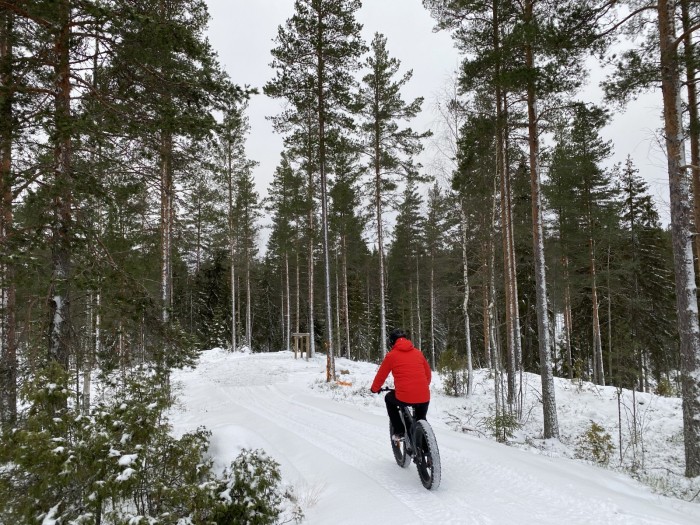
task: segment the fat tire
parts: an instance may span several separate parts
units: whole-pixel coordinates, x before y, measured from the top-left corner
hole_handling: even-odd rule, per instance
[[[389,432],[390,442],[393,454],[396,462],[400,467],[404,468],[408,466],[410,462],[410,455],[406,453],[405,441],[401,441],[397,443],[392,439],[394,432],[393,427],[390,422],[389,428]]]
[[[429,490],[435,490],[439,487],[441,480],[441,464],[438,446],[433,430],[427,421],[423,420],[416,421],[416,456],[415,460],[420,480],[424,487]]]

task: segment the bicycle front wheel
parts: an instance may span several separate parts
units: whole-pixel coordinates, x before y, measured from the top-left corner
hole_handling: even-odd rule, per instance
[[[391,445],[395,460],[398,465],[403,468],[409,464],[410,456],[406,451],[405,441],[394,441],[392,437],[395,432],[390,422],[389,434],[390,438]]]
[[[436,439],[433,431],[427,420],[418,420],[416,430],[416,453],[415,460],[420,479],[424,487],[429,490],[434,490],[439,487],[441,480],[441,465],[439,452]]]

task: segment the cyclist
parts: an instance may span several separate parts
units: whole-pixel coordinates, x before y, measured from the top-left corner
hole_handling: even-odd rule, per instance
[[[397,328],[390,333],[389,341],[390,350],[385,357],[375,377],[371,387],[371,393],[378,393],[391,371],[394,379],[395,390],[387,393],[385,399],[388,414],[394,431],[393,440],[400,441],[404,436],[404,429],[399,412],[399,405],[405,406],[412,405],[415,410],[416,420],[426,419],[430,398],[429,386],[431,379],[431,370],[429,364],[420,350],[414,347],[404,330]]]

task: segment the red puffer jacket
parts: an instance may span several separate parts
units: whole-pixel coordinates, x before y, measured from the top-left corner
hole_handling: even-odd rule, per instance
[[[385,357],[376,375],[371,388],[371,392],[377,392],[382,386],[391,371],[394,378],[396,400],[411,404],[424,403],[430,400],[429,386],[431,379],[431,370],[429,364],[420,350],[416,349],[408,339],[399,337],[392,349]]]

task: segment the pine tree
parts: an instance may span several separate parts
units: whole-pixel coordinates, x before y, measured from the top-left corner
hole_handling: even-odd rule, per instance
[[[403,191],[403,198],[399,205],[392,241],[388,251],[387,262],[387,274],[389,278],[388,295],[394,308],[397,321],[400,325],[408,329],[416,348],[422,348],[421,285],[422,262],[425,254],[425,218],[422,212],[424,202],[418,191],[418,181],[412,172],[407,178]]]
[[[295,170],[290,161],[288,153],[283,152],[280,162],[268,191],[267,209],[271,213],[272,221],[272,229],[268,242],[268,253],[275,258],[276,264],[284,278],[284,289],[282,305],[283,317],[286,327],[284,331],[284,345],[289,351],[290,347],[289,337],[291,332],[299,332],[300,319],[299,302],[299,261],[301,249],[300,241],[304,212],[304,190],[302,176]],[[292,322],[292,300],[290,259],[293,263],[292,270],[296,269],[295,288],[296,306],[294,310],[294,322]]]
[[[616,229],[617,210],[614,204],[615,195],[610,176],[600,165],[610,155],[611,145],[600,138],[599,133],[607,120],[606,113],[598,108],[578,104],[573,107],[571,124],[560,138],[553,154],[550,175],[552,190],[547,192],[552,206],[557,210],[557,220],[564,264],[565,287],[569,290],[571,283],[568,277],[569,266],[579,273],[586,267],[587,281],[578,283],[582,288],[575,296],[585,297],[585,305],[590,297],[590,315],[585,315],[584,319],[590,319],[591,330],[581,330],[582,334],[592,334],[593,338],[590,344],[593,368],[593,380],[599,384],[605,384],[600,307],[600,277],[607,232]],[[581,244],[588,246],[586,262],[577,257]],[[564,315],[568,319],[569,311]],[[570,292],[567,298],[572,299]]]
[[[611,32],[622,26],[626,31],[656,26],[654,30],[647,34],[643,44],[628,51],[617,65],[617,75],[607,83],[606,96],[611,99],[625,101],[636,93],[660,81],[663,104],[664,130],[668,168],[676,294],[680,342],[686,473],[690,477],[700,475],[700,384],[697,379],[700,368],[700,323],[698,316],[695,270],[692,258],[692,212],[690,208],[690,189],[686,172],[688,168],[685,158],[685,142],[680,89],[681,85],[680,73],[682,64],[679,47],[684,41],[692,47],[693,33],[698,31],[697,25],[687,27],[679,37],[676,30],[677,7],[681,6],[680,19],[684,22],[682,2],[673,0],[659,0],[655,5],[639,7],[607,31]],[[645,15],[655,7],[655,21]],[[695,216],[695,224],[700,223],[700,217]]]
[[[441,316],[437,297],[436,270],[440,267],[445,267],[442,263],[443,255],[446,250],[446,242],[450,235],[450,231],[453,225],[449,219],[447,198],[437,183],[434,183],[428,194],[425,227],[425,238],[427,251],[429,279],[430,331],[430,360],[432,368],[436,369],[437,340],[439,327],[435,325]]]
[[[245,306],[245,343],[249,348],[252,343],[252,305],[251,282],[251,270],[254,258],[257,253],[257,234],[259,227],[257,223],[260,216],[259,197],[256,191],[252,174],[253,162],[248,162],[235,176],[235,186],[237,190],[234,205],[234,213],[237,218],[236,231],[236,243],[238,250],[238,257],[241,262],[244,276],[245,294],[246,299]]]
[[[16,133],[15,107],[14,52],[14,15],[8,10],[4,8],[0,14],[0,260],[0,336],[0,424],[12,423],[17,417],[17,362],[16,339],[16,286],[14,280],[14,268],[10,261],[10,248],[14,234],[13,204],[14,200],[12,168],[13,164],[12,153],[13,143]]]
[[[127,130],[141,139],[156,162],[154,168],[158,171],[160,210],[160,288],[162,319],[166,323],[170,321],[173,298],[173,266],[176,207],[176,177],[179,173],[183,158],[178,150],[177,139],[184,136],[198,141],[212,132],[215,123],[211,110],[222,98],[235,96],[234,90],[228,83],[215,60],[214,54],[204,36],[208,15],[205,3],[199,0],[179,0],[173,3],[147,4],[118,3],[120,40],[111,63],[111,75],[117,78],[118,97],[125,110],[134,115]],[[149,131],[148,136],[143,136],[144,129]]]
[[[676,1],[671,0],[658,0],[659,43],[662,93],[671,208],[671,221],[681,354],[681,379],[683,403],[686,476],[693,477],[700,475],[700,323],[698,319],[697,293],[692,255],[690,193],[686,172],[688,168],[685,158],[684,139],[681,110],[678,45],[674,22]]]
[[[247,106],[243,104],[238,104],[234,101],[229,101],[225,106],[224,118],[218,130],[217,158],[220,165],[220,183],[224,193],[227,223],[227,245],[229,257],[230,308],[231,312],[230,333],[230,346],[233,351],[238,347],[239,318],[237,304],[237,248],[238,237],[237,233],[239,217],[236,213],[237,175],[247,168],[249,161],[246,156],[245,145],[246,137],[250,130],[248,119],[245,112]]]
[[[360,299],[363,295],[350,281],[356,281],[361,271],[359,263],[367,254],[367,248],[362,236],[367,220],[361,213],[361,204],[359,182],[361,171],[359,161],[358,145],[341,136],[335,140],[329,163],[334,176],[329,192],[330,200],[330,233],[335,240],[338,257],[337,281],[339,285],[336,293],[337,311],[337,327],[342,317],[343,330],[337,329],[339,354],[351,358],[351,349],[357,339],[356,330],[351,330],[351,325],[359,320],[358,312],[351,307],[351,298]]]
[[[354,84],[352,73],[357,69],[359,57],[364,48],[360,36],[361,27],[353,17],[360,6],[359,0],[295,0],[295,13],[278,32],[277,47],[272,50],[273,60],[272,67],[277,70],[277,77],[267,83],[264,89],[269,96],[288,99],[294,109],[280,116],[277,122],[289,130],[303,123],[304,116],[313,117],[313,124],[305,126],[310,138],[316,138],[317,142],[309,144],[313,153],[307,156],[311,189],[312,162],[317,162],[319,177],[321,208],[321,224],[325,294],[325,341],[330,363],[328,379],[335,378],[329,244],[328,231],[328,166],[327,151],[329,136],[352,125],[347,113],[352,105],[351,90]],[[313,285],[313,278],[310,274],[310,291]],[[310,268],[313,259],[310,252]],[[314,299],[310,298],[310,309]]]
[[[675,301],[672,272],[671,249],[668,235],[662,228],[646,182],[640,176],[629,156],[619,176],[620,198],[620,219],[623,230],[620,245],[615,248],[615,256],[619,262],[616,296],[615,313],[617,325],[614,334],[629,333],[628,338],[615,339],[616,348],[615,365],[619,383],[631,388],[649,385],[645,363],[650,363],[657,384],[662,380],[664,372],[676,366],[670,359],[668,349],[675,347],[677,334],[675,324]]]
[[[377,242],[379,286],[379,311],[380,345],[385,356],[386,324],[385,242],[384,219],[384,207],[397,186],[396,178],[417,169],[413,166],[413,157],[422,150],[421,140],[430,135],[430,132],[416,133],[410,128],[400,129],[399,121],[412,119],[420,112],[423,100],[419,98],[407,104],[401,97],[401,89],[412,78],[412,71],[407,71],[400,79],[395,79],[400,67],[400,61],[389,57],[385,37],[377,32],[371,44],[371,53],[365,64],[368,73],[363,77],[363,84],[360,90],[361,117],[362,117],[361,129],[363,136],[365,152],[369,159],[370,185],[374,208]]]

